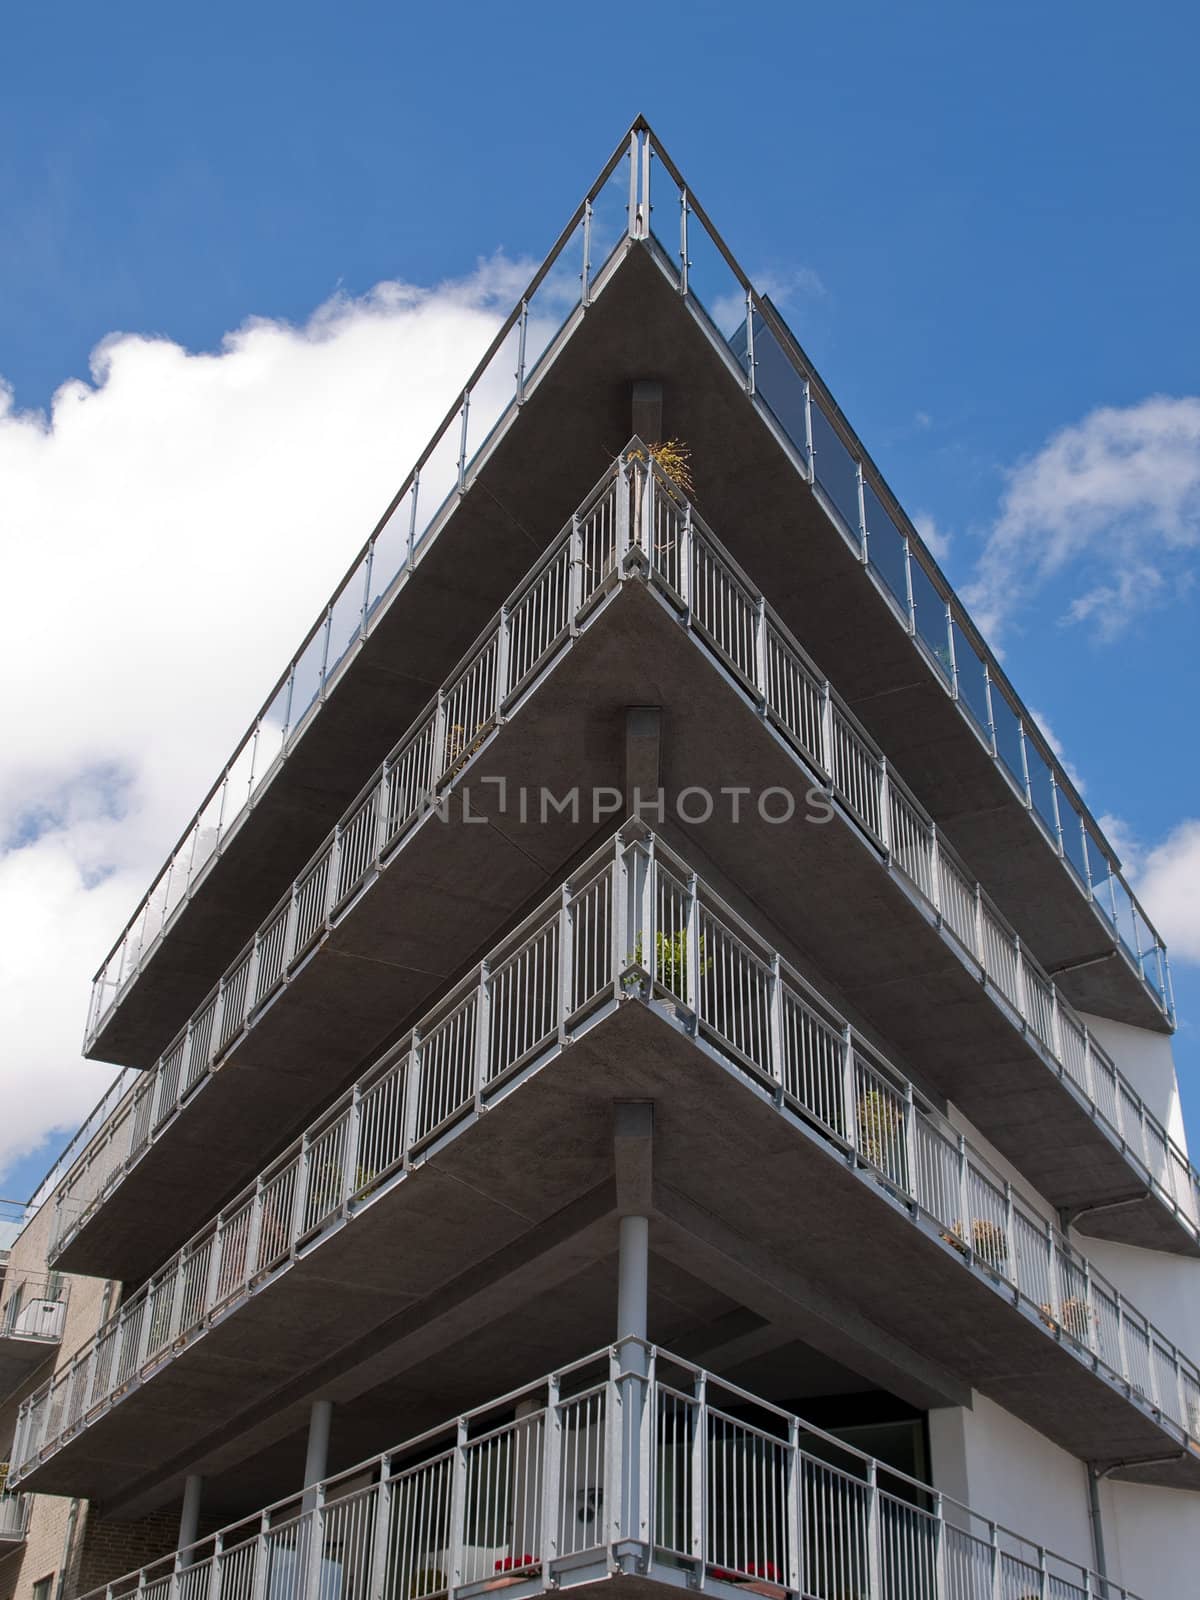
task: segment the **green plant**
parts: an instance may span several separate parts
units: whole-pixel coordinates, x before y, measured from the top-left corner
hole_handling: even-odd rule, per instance
[[[681,928],[670,934],[655,932],[655,975],[657,982],[681,999],[686,999],[688,990],[688,935],[686,929]],[[705,955],[705,941],[702,935],[698,945],[699,973],[702,977],[711,967],[712,963]],[[633,961],[636,966],[643,966],[643,942],[640,934],[634,945]],[[637,977],[630,975],[635,983]]]
[[[856,1117],[859,1151],[869,1163],[884,1171],[889,1170],[888,1156],[895,1148],[903,1127],[903,1108],[878,1087],[870,1087],[861,1092],[856,1104]]]

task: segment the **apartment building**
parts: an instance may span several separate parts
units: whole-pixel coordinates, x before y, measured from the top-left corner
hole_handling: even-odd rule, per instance
[[[59,1564],[63,1594],[168,1600],[466,1600],[498,1589],[681,1588],[832,1600],[1149,1600],[1191,1593],[1200,1545],[1200,1180],[1187,1155],[1170,1046],[1174,1015],[1166,953],[1095,818],[777,309],[753,287],[650,127],[639,119],[604,167],[97,973],[84,1049],[126,1073],[16,1244],[70,1280],[91,1324],[18,1394],[8,1484],[35,1507],[85,1505],[96,1536],[90,1560]],[[40,1554],[0,1596],[43,1600]]]

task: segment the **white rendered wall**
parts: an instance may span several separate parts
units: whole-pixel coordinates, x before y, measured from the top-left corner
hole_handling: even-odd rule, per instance
[[[1119,1070],[1130,1082],[1153,1114],[1166,1129],[1171,1138],[1186,1152],[1187,1146],[1170,1035],[1153,1032],[1082,1012],[1082,1019]]]
[[[1085,1465],[977,1392],[972,1409],[946,1408],[929,1412],[933,1483],[946,1494],[969,1504],[975,1512],[1014,1530],[1082,1565],[1094,1565]],[[1103,1481],[1100,1486],[1103,1533],[1109,1578],[1147,1600],[1191,1600],[1200,1593],[1200,1494]]]

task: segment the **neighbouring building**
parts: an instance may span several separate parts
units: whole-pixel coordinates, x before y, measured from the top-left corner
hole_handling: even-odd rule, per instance
[[[778,311],[743,273],[651,129],[640,120],[609,161],[261,711],[95,980],[85,1054],[127,1069],[12,1243],[8,1278],[31,1277],[0,1350],[11,1433],[0,1600],[430,1600],[620,1584],[648,1600],[670,1588],[824,1600],[1166,1600],[1193,1593],[1200,1548],[1200,1181],[1187,1156],[1170,1045],[1174,1019],[1166,954],[1096,820]]]

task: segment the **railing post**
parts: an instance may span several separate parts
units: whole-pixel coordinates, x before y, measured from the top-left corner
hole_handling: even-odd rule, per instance
[[[572,933],[572,912],[569,887],[565,882],[560,890],[560,903],[557,920],[558,966],[558,992],[555,998],[557,1033],[560,1044],[566,1042],[566,1023],[572,1009],[574,970],[574,957]]]
[[[684,515],[680,533],[681,541],[679,569],[678,573],[680,597],[683,603],[685,620],[690,626],[692,611],[692,582],[694,555],[694,531],[692,517],[692,507],[690,500],[685,503]]]
[[[679,286],[680,293],[685,296],[688,292],[688,273],[689,269],[688,250],[688,194],[686,189],[681,189],[680,225],[680,263]]]
[[[777,1097],[781,1103],[784,1095],[786,1059],[783,1019],[783,985],[780,954],[773,950],[771,957],[771,972],[769,1006],[769,1067],[777,1088]]]
[[[976,957],[984,974],[988,973],[983,932],[982,886],[976,881],[974,888],[974,913]]]
[[[903,1126],[906,1164],[905,1187],[914,1200],[919,1201],[917,1175],[916,1122],[917,1111],[912,1083],[906,1079],[904,1087],[904,1122]]]
[[[584,202],[583,225],[583,259],[581,277],[581,305],[586,309],[590,304],[591,260],[591,239],[593,208],[593,202],[589,199]]]
[[[1128,1389],[1132,1390],[1133,1385],[1129,1361],[1123,1298],[1119,1291],[1115,1291],[1115,1299],[1118,1345],[1121,1368],[1121,1375]]]
[[[1063,1306],[1062,1293],[1062,1280],[1059,1262],[1059,1256],[1052,1223],[1046,1222],[1046,1239],[1048,1255],[1048,1283],[1051,1296],[1051,1315],[1061,1323]]]
[[[469,389],[464,391],[461,412],[460,443],[457,474],[457,489],[461,493],[465,483],[465,474],[467,457],[470,393]]]
[[[350,1198],[358,1188],[358,1150],[361,1120],[361,1080],[356,1080],[351,1091],[351,1099],[347,1114],[343,1162],[341,1204],[340,1209],[343,1216],[348,1215]]]
[[[404,1084],[404,1126],[402,1157],[405,1170],[410,1167],[411,1153],[417,1137],[421,1094],[422,1066],[421,1039],[419,1029],[414,1028]]]
[[[970,1225],[969,1172],[965,1138],[960,1134],[957,1139],[958,1151],[958,1170],[959,1204],[963,1242],[973,1249],[973,1231]]]
[[[375,1519],[373,1531],[369,1589],[366,1600],[386,1600],[389,1584],[388,1555],[390,1538],[392,1494],[391,1473],[391,1457],[385,1453],[379,1460],[379,1479],[375,1501]]]
[[[460,1417],[457,1422],[453,1457],[450,1516],[450,1540],[447,1579],[451,1591],[464,1584],[463,1553],[467,1500],[467,1476],[468,1468],[467,1451],[468,1425],[466,1419]]]
[[[559,1556],[561,1531],[559,1515],[560,1489],[560,1471],[562,1459],[562,1415],[560,1403],[560,1383],[557,1374],[551,1374],[547,1381],[547,1395],[543,1433],[542,1491],[539,1513],[541,1540],[543,1586],[548,1590],[552,1584],[551,1567]]]
[[[518,362],[515,374],[515,396],[518,406],[524,398],[526,343],[528,316],[528,302],[522,298],[518,322]]]
[[[1019,1288],[1019,1279],[1017,1265],[1017,1255],[1015,1231],[1015,1215],[1012,1184],[1005,1180],[1004,1189],[1005,1212],[1006,1264],[1005,1276]]]
[[[940,841],[936,821],[930,824],[930,879],[932,904],[940,922],[943,918],[941,852]]]
[[[872,1457],[867,1465],[867,1539],[868,1595],[883,1600],[884,1592],[882,1578],[882,1547],[877,1476],[877,1463]]]
[[[821,715],[821,758],[825,771],[831,782],[836,785],[833,721],[832,691],[830,682],[827,678],[822,681]]]
[[[1027,985],[1022,944],[1019,933],[1014,935],[1016,978],[1016,983],[1018,1002],[1018,1012],[1023,1023],[1028,1024],[1028,1004]]]
[[[614,544],[615,569],[618,575],[622,574],[631,542],[631,517],[630,513],[632,494],[631,465],[629,456],[624,454],[619,459],[618,468]]]
[[[1038,1545],[1038,1559],[1039,1579],[1038,1592],[1039,1600],[1047,1600],[1048,1594],[1048,1571],[1045,1546]]]
[[[942,1493],[938,1492],[934,1495],[935,1534],[934,1549],[934,1600],[949,1600],[950,1592],[948,1581],[948,1570],[946,1544],[946,1528],[944,1497]]]
[[[446,715],[444,691],[440,687],[437,693],[432,742],[432,749],[430,769],[431,773],[431,786],[436,792],[436,786],[444,774],[446,764]]]
[[[880,827],[880,838],[886,855],[890,856],[892,848],[891,833],[890,777],[887,757],[881,757],[879,765],[880,778],[879,793]]]
[[[786,1587],[790,1594],[801,1594],[805,1592],[803,1494],[803,1488],[799,1438],[799,1423],[795,1416],[788,1418],[788,1427],[785,1512],[787,1532]]]
[[[853,1036],[850,1025],[846,1024],[842,1031],[842,1091],[844,1103],[844,1134],[852,1150],[858,1150],[858,1135],[856,1109],[856,1081]]]
[[[752,293],[747,289],[745,296],[746,316],[746,359],[747,367],[745,383],[747,395],[754,396],[756,387],[755,374],[754,338],[753,317],[754,313]]]
[[[996,1522],[989,1522],[991,1574],[991,1590],[992,1600],[1004,1600],[1003,1589],[1003,1572],[999,1538],[999,1530]]]
[[[760,593],[755,601],[754,612],[754,650],[755,686],[758,694],[760,710],[765,711],[768,701],[767,631],[765,599]]]
[[[324,1481],[318,1481],[309,1491],[312,1503],[307,1515],[308,1543],[304,1600],[320,1600],[321,1586],[321,1574],[324,1552],[324,1528],[326,1487]]]
[[[582,534],[578,514],[572,514],[569,541],[568,580],[568,619],[571,637],[578,636],[579,628],[578,618],[583,605],[583,555]]]
[[[490,1051],[491,997],[489,963],[485,960],[480,963],[480,971],[476,1002],[476,1024],[473,1079],[476,1112],[482,1108],[484,1088],[487,1082]]]
[[[692,1412],[694,1423],[690,1452],[690,1464],[692,1555],[697,1564],[699,1585],[703,1588],[708,1544],[707,1513],[708,1429],[707,1373],[701,1371],[696,1374],[694,1382],[695,1407]]]
[[[255,1543],[255,1555],[249,1600],[265,1600],[267,1584],[268,1550],[267,1534],[268,1530],[268,1512],[264,1510],[259,1516],[259,1525]]]
[[[691,1008],[698,1030],[701,1019],[702,1001],[700,946],[701,942],[699,896],[697,874],[689,873],[687,889],[686,934],[686,994],[683,1002]]]

